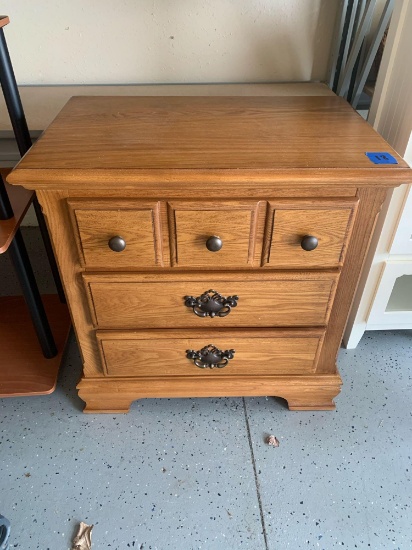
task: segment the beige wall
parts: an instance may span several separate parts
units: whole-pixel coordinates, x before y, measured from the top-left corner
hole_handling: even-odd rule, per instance
[[[326,78],[330,46],[338,0],[40,0],[2,0],[0,10],[9,16],[11,21],[5,32],[19,84],[81,84],[221,82],[292,81],[321,80]]]

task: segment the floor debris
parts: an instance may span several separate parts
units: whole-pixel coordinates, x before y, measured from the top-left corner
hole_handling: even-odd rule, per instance
[[[274,446],[275,447],[279,447],[279,441],[274,435],[270,435],[267,437],[267,441],[268,445]]]
[[[91,532],[93,528],[93,525],[88,525],[80,521],[78,532],[73,541],[72,550],[91,550]]]

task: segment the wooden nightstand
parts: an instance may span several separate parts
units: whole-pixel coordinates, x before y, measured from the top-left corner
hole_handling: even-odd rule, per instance
[[[149,397],[275,395],[285,398],[292,410],[334,409],[333,398],[339,393],[341,382],[336,366],[337,352],[375,220],[388,188],[411,180],[411,173],[404,161],[339,97],[76,97],[71,99],[50,127],[10,175],[8,181],[36,190],[50,229],[84,363],[84,374],[78,392],[86,402],[86,412],[126,412],[134,399]],[[374,165],[364,153],[385,151],[397,158],[397,165]]]

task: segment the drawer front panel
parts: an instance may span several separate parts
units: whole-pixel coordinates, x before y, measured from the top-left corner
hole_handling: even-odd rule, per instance
[[[264,224],[267,206],[266,202],[228,202],[222,201],[210,204],[206,199],[204,203],[168,203],[171,241],[171,256],[173,265],[181,267],[199,267],[213,269],[236,267],[255,266],[259,267],[263,241]],[[220,240],[221,249],[213,251],[208,248],[208,242],[217,238]]]
[[[148,280],[135,274],[116,274],[114,279],[107,275],[87,274],[84,278],[89,294],[96,326],[107,329],[172,328],[189,328],[303,326],[326,325],[337,279],[337,274],[297,274],[293,280],[271,274],[271,278],[255,279],[241,275],[242,280],[225,279],[221,276],[204,281],[187,278],[183,280]],[[202,300],[197,300],[211,288],[222,296],[223,305],[219,303],[219,298],[214,298],[212,292],[206,294]],[[223,299],[234,297],[235,306],[226,306]]]
[[[88,267],[101,267],[109,269],[148,267],[162,266],[164,263],[162,251],[162,242],[159,209],[159,203],[148,203],[144,201],[104,201],[75,200],[68,201],[82,264]],[[116,240],[119,236],[124,241],[124,249],[116,251],[110,248],[117,245]],[[108,243],[111,239],[114,244]]]
[[[336,267],[343,264],[343,257],[350,234],[355,206],[356,203],[351,202],[335,207],[331,205],[327,207],[296,207],[290,208],[282,205],[274,206],[268,218],[268,225],[270,229],[270,243],[266,260],[266,265],[276,268],[313,268]],[[304,250],[307,241],[309,250]],[[314,237],[316,240],[310,239],[308,243],[308,237]]]
[[[272,331],[243,332],[210,331],[191,336],[191,330],[184,334],[173,331],[131,332],[115,332],[97,331],[97,337],[105,371],[108,376],[131,376],[135,377],[156,376],[246,376],[289,374],[308,374],[314,372],[318,354],[323,337],[323,331],[298,332]],[[199,366],[195,365],[195,359],[186,357],[188,351],[199,352],[210,343],[223,353],[223,359],[216,359],[227,366],[210,368],[208,359],[196,360]],[[224,352],[234,350],[233,358],[225,361]]]

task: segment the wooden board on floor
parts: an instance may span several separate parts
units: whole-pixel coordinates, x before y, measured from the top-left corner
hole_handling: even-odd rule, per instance
[[[23,298],[19,296],[0,297],[0,397],[39,395],[52,393],[55,388],[59,369],[65,345],[71,325],[67,305],[61,304],[57,295],[47,295],[42,297],[58,351],[58,355],[51,359],[46,359],[43,355],[34,330],[28,310]]]

